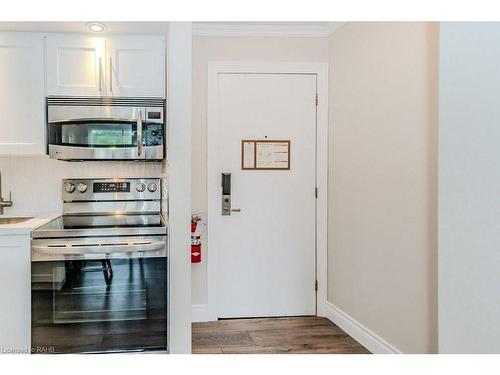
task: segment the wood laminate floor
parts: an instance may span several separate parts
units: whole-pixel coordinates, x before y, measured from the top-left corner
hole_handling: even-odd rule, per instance
[[[328,319],[317,317],[289,317],[285,318],[266,318],[221,320],[212,322],[192,323],[192,354],[278,354],[283,353],[306,354],[369,354],[367,350]]]

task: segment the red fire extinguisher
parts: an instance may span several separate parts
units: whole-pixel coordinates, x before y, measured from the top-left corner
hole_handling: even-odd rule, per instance
[[[201,237],[200,232],[198,228],[198,222],[202,220],[198,216],[193,216],[191,223],[191,263],[201,263]]]

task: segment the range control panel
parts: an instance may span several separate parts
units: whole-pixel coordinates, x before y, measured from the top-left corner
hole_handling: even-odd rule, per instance
[[[121,201],[144,200],[161,200],[161,180],[158,178],[131,178],[129,179],[63,179],[62,194],[64,202],[78,202],[90,201],[94,202],[103,201]]]

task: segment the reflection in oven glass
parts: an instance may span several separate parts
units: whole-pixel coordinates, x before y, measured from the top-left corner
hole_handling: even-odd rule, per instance
[[[54,347],[55,352],[67,353],[76,352],[100,352],[122,350],[151,349],[166,349],[166,284],[167,258],[146,258],[142,259],[78,260],[32,263],[32,306],[33,312],[32,347]]]

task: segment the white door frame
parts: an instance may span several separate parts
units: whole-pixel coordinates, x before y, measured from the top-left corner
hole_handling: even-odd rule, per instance
[[[219,175],[209,174],[213,168],[214,154],[217,143],[215,128],[217,121],[217,108],[218,104],[217,95],[217,81],[218,74],[231,73],[253,73],[314,74],[317,78],[317,91],[319,100],[317,108],[316,161],[316,176],[318,192],[316,203],[316,278],[318,282],[317,299],[317,315],[322,317],[326,315],[327,285],[327,206],[328,146],[328,63],[285,63],[214,61],[208,63],[208,81],[207,146],[207,246],[207,282],[208,302],[204,314],[196,314],[197,321],[208,321],[217,320],[218,316],[217,295],[217,249],[209,247],[211,235],[221,228],[213,228],[211,218],[215,215],[220,215],[220,204],[214,206],[214,200],[209,198],[220,193],[214,187],[219,186],[217,182]]]

